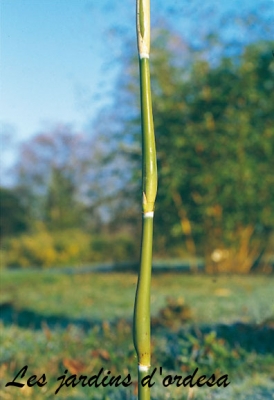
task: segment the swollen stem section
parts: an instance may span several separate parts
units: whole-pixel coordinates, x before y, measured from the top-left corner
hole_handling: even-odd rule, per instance
[[[144,58],[140,60],[141,95],[141,104],[142,126],[142,144],[143,164],[142,169],[143,191],[143,212],[145,213],[154,211],[154,207],[157,190],[157,171],[156,154],[154,130],[150,83],[149,58]]]

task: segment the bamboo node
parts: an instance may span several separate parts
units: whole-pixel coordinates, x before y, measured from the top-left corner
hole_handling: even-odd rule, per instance
[[[139,364],[138,367],[139,371],[142,372],[148,372],[150,367],[150,366]]]
[[[145,217],[143,218],[153,218],[154,216],[154,211],[147,211],[149,212],[144,212],[143,216]]]
[[[139,54],[140,59],[144,59],[145,58],[149,59],[150,55],[149,57],[149,53],[143,52]]]

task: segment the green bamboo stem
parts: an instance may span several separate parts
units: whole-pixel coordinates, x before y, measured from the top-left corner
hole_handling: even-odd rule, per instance
[[[141,384],[142,379],[149,373],[151,352],[150,345],[150,296],[151,276],[152,254],[154,205],[157,191],[157,172],[156,155],[152,108],[150,82],[149,57],[150,47],[150,0],[137,0],[137,33],[139,58],[141,101],[142,137],[142,154],[143,158],[142,167],[143,200],[142,238],[141,243],[140,266],[136,293],[134,311],[134,320],[133,333],[134,343],[138,359],[138,400],[150,400],[150,388]]]

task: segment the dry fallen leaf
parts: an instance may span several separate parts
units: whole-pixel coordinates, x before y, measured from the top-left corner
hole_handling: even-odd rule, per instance
[[[82,362],[78,360],[70,359],[66,358],[63,360],[63,364],[68,371],[72,374],[74,374],[76,375],[84,371],[86,367],[86,365]]]
[[[108,351],[103,349],[99,349],[97,350],[93,350],[91,353],[92,357],[99,358],[100,358],[105,361],[109,361],[110,360],[110,356]]]

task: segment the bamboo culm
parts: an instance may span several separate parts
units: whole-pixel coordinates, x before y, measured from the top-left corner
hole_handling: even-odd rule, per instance
[[[135,301],[134,311],[133,332],[134,343],[138,359],[138,400],[150,400],[150,388],[141,384],[143,378],[149,373],[151,353],[150,342],[150,298],[151,276],[153,234],[153,225],[154,207],[157,190],[157,170],[155,141],[152,109],[150,79],[149,58],[150,48],[150,0],[137,0],[137,36],[139,59],[141,103],[142,139],[142,175],[143,197],[142,207],[143,211],[142,224],[142,232],[140,262],[140,266]]]

